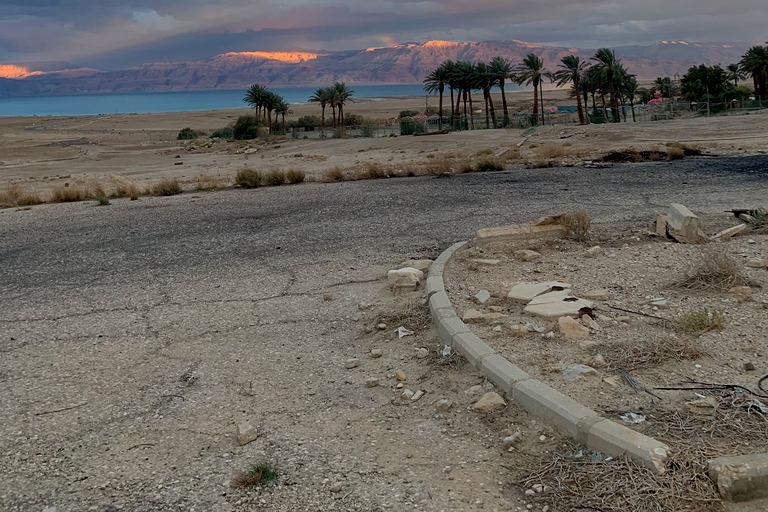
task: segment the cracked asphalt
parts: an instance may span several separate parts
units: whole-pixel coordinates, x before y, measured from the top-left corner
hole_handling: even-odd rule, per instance
[[[291,186],[115,201],[105,208],[86,203],[35,206],[29,210],[0,210],[0,474],[0,510],[161,510],[382,510],[406,506],[418,510],[507,510],[525,503],[498,469],[502,456],[491,449],[498,429],[467,414],[437,415],[427,407],[392,410],[389,389],[367,390],[362,383],[367,376],[384,376],[398,365],[422,374],[430,396],[440,392],[459,401],[473,372],[443,371],[412,360],[412,347],[364,335],[358,304],[389,305],[383,275],[408,258],[434,257],[452,242],[469,238],[479,228],[531,220],[540,216],[582,208],[599,224],[618,229],[640,229],[671,202],[681,202],[697,213],[713,215],[736,206],[767,205],[768,155],[738,158],[711,158],[594,168],[527,169],[496,173]],[[233,469],[260,457],[278,457],[287,475],[282,486],[253,495],[228,489]],[[234,424],[247,419],[264,434],[253,444],[238,448],[233,440]],[[384,344],[391,360],[364,361],[359,371],[344,370],[345,359],[362,356],[376,344]],[[447,480],[445,467],[468,468],[465,475]],[[345,482],[341,497],[327,491],[336,480]],[[418,342],[435,343],[426,333]]]

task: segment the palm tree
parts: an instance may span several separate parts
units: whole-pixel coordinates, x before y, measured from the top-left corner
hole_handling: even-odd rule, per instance
[[[676,88],[672,81],[670,77],[657,77],[653,83],[651,90],[654,94],[658,92],[662,98],[672,98],[677,92]]]
[[[252,84],[246,91],[243,101],[251,107],[256,109],[257,118],[261,116],[269,91],[264,87],[258,84]]]
[[[589,65],[581,61],[579,56],[569,55],[562,58],[559,66],[561,69],[552,75],[557,82],[557,86],[562,86],[568,83],[572,83],[577,103],[577,108],[580,125],[585,125],[585,118],[581,100],[581,93],[580,84],[582,76]]]
[[[290,104],[288,103],[281,97],[279,102],[275,109],[276,115],[279,114],[282,116],[283,132],[287,131],[286,130],[286,122],[285,120],[286,114],[291,114],[294,112],[289,108]]]
[[[324,130],[324,123],[325,109],[329,102],[328,88],[318,88],[310,98],[309,101],[312,102],[318,102],[321,107],[321,130]]]
[[[534,124],[538,124],[539,90],[539,86],[542,82],[544,74],[543,61],[533,53],[529,53],[524,59],[521,65],[517,69],[516,78],[517,84],[533,85],[534,89],[534,95],[533,120]],[[544,121],[543,102],[542,102],[542,125]]]
[[[602,72],[605,76],[610,98],[610,104],[613,121],[620,122],[615,80],[619,66],[620,60],[616,58],[614,51],[607,48],[603,48],[598,50],[592,60],[596,62],[594,67]]]
[[[743,55],[739,64],[744,72],[752,76],[756,96],[764,98],[768,93],[768,47],[758,46],[753,46]]]
[[[745,76],[744,72],[741,67],[738,63],[732,63],[727,66],[728,78],[734,81],[734,87],[738,87],[739,80],[744,80]]]
[[[458,103],[463,100],[464,108],[464,119],[466,122],[467,116],[467,101],[469,105],[470,114],[472,114],[473,109],[471,92],[474,86],[475,74],[475,65],[467,61],[457,61],[453,67],[453,78],[457,84],[458,89],[457,102],[457,113],[459,110]],[[471,128],[474,129],[474,117],[471,115],[469,116]]]
[[[635,75],[628,75],[622,82],[622,87],[621,92],[622,96],[628,99],[629,101],[632,112],[632,116],[633,122],[636,122],[636,118],[634,108],[634,99],[639,95],[638,87],[638,83],[636,79]]]
[[[445,62],[425,77],[423,84],[425,84],[424,88],[427,93],[432,94],[439,93],[438,129],[442,131],[443,101],[443,96],[445,89],[445,87],[449,80],[449,69]]]
[[[489,111],[493,123],[493,127],[496,128],[496,121],[495,110],[490,92],[491,88],[496,82],[495,76],[493,74],[490,67],[486,64],[481,62],[475,65],[475,74],[473,82],[476,87],[482,90],[485,104],[486,120],[486,128],[490,128],[488,117]]]
[[[497,56],[492,59],[490,64],[491,72],[494,77],[496,85],[498,85],[500,89],[502,98],[502,104],[505,126],[509,124],[509,118],[508,107],[505,94],[505,83],[507,79],[514,79],[513,71],[514,67],[509,60]]]
[[[335,82],[333,88],[335,92],[334,97],[336,106],[338,107],[339,115],[338,119],[339,121],[339,126],[344,127],[344,113],[343,111],[346,101],[355,101],[350,98],[354,95],[354,90],[349,89],[344,82]]]

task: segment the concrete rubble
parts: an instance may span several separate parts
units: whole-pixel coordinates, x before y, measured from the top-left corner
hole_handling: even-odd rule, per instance
[[[389,288],[396,294],[416,290],[424,279],[424,272],[412,267],[405,267],[403,268],[389,271],[387,276]]]

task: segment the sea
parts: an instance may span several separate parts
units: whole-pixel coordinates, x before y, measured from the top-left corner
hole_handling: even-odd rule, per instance
[[[245,107],[243,100],[246,90],[229,90],[112,94],[98,94],[54,96],[0,97],[0,117],[17,116],[76,116],[136,113],[153,113],[236,109]],[[355,92],[353,98],[365,98],[373,100],[400,97],[426,96],[423,85],[419,84],[396,85],[370,85],[349,87]],[[318,87],[295,87],[273,88],[268,89],[283,96],[287,102],[292,104],[308,102]],[[509,83],[506,88],[509,92],[520,89]],[[436,101],[430,100],[430,104],[436,107]]]

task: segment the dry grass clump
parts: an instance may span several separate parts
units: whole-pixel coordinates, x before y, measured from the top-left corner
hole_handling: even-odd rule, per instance
[[[699,336],[714,329],[723,330],[725,321],[722,312],[716,309],[711,311],[706,308],[696,310],[680,314],[674,319],[673,326],[679,332]]]
[[[591,217],[584,211],[576,209],[572,212],[560,216],[560,223],[563,228],[565,238],[569,238],[578,242],[586,242],[591,226]]]
[[[703,350],[693,344],[693,341],[687,338],[682,338],[663,336],[656,334],[650,334],[634,339],[629,343],[618,342],[605,344],[600,351],[607,361],[609,368],[629,372],[654,368],[670,361],[697,360],[708,355]]]
[[[30,206],[40,204],[43,202],[42,198],[35,192],[30,192],[26,190],[18,184],[12,184],[7,186],[5,190],[0,193],[0,208],[11,207],[17,207]]]
[[[237,472],[230,485],[233,488],[244,488],[251,487],[274,480],[278,477],[278,472],[276,468],[269,463],[260,463],[252,465],[246,472],[241,471]]]
[[[379,179],[388,178],[389,176],[388,172],[377,162],[368,162],[363,169],[359,169],[356,175],[358,179]]]
[[[264,174],[263,181],[266,186],[279,186],[285,184],[286,176],[285,172],[279,169],[273,169]]]
[[[256,188],[262,185],[262,174],[257,170],[249,168],[244,168],[237,171],[235,178],[235,185],[242,188]]]
[[[701,248],[693,258],[693,263],[686,276],[673,285],[679,288],[701,291],[726,291],[733,287],[749,285],[748,280],[742,275],[739,263],[731,257],[726,248],[718,245],[709,245]]]
[[[212,176],[204,173],[200,173],[195,176],[193,180],[195,187],[196,191],[205,191],[216,190],[223,187],[225,180],[220,177]]]
[[[90,199],[94,196],[90,188],[86,185],[72,185],[66,184],[63,186],[57,187],[52,190],[50,201],[55,203],[84,201],[85,200]]]
[[[340,167],[336,166],[323,172],[322,180],[327,183],[332,183],[345,181],[345,175],[344,171]]]
[[[286,172],[285,177],[286,181],[290,184],[296,184],[304,182],[306,175],[304,171],[293,169]]]
[[[182,193],[182,189],[181,185],[177,179],[164,179],[159,182],[155,184],[151,188],[151,192],[153,195],[164,196],[168,196],[177,195]]]
[[[667,148],[667,156],[669,160],[673,160],[684,159],[685,155],[685,151],[682,147],[672,146]]]
[[[427,304],[421,304],[419,300],[415,299],[403,302],[395,305],[390,309],[381,313],[376,320],[375,325],[383,322],[394,329],[401,326],[418,333],[429,328],[432,321]]]
[[[493,150],[490,148],[485,148],[477,150],[476,155],[476,156],[480,157],[484,156],[491,155],[493,154]]]
[[[557,158],[561,158],[567,156],[568,152],[563,145],[555,144],[546,144],[536,149],[535,153],[537,157],[542,159]]]
[[[505,160],[500,158],[492,157],[488,157],[478,160],[475,164],[473,169],[477,172],[488,172],[503,171],[505,167]]]

